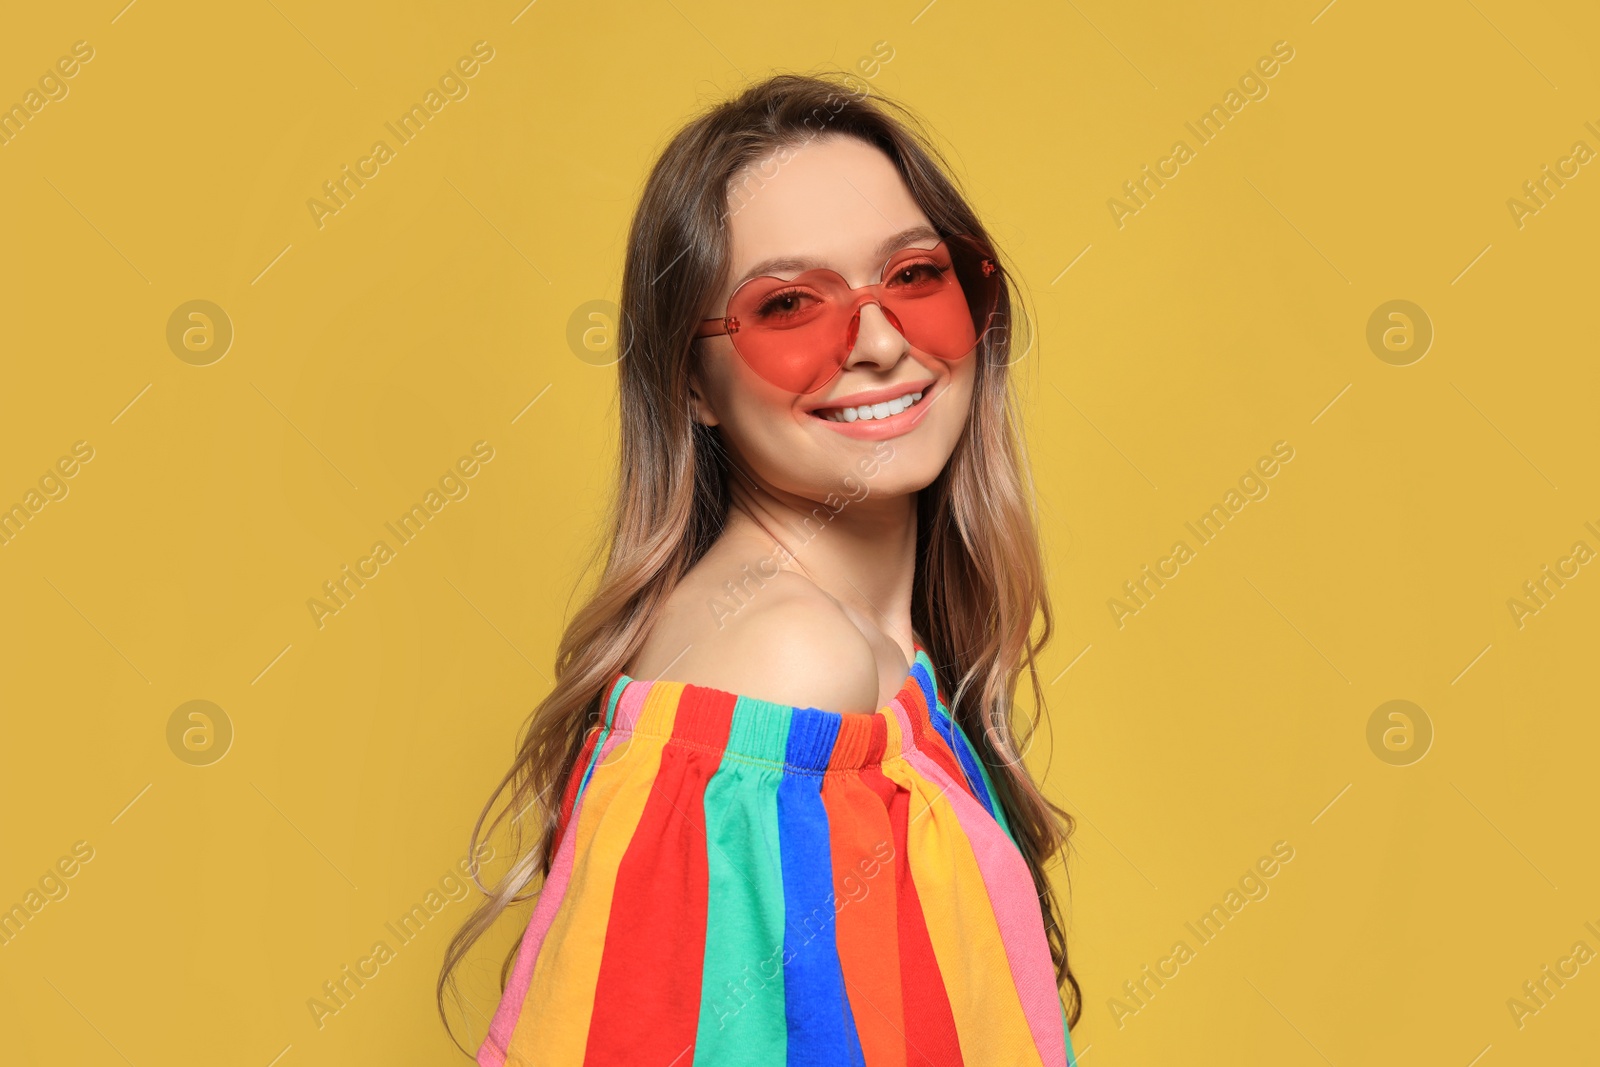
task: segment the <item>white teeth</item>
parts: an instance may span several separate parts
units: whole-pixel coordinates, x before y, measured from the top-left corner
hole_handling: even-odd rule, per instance
[[[922,399],[923,392],[917,391],[889,401],[875,404],[842,409],[828,413],[823,417],[839,422],[867,421],[889,417],[901,413]]]

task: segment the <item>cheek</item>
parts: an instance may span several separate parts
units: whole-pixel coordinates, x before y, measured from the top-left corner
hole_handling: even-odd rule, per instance
[[[941,453],[937,458],[941,466],[953,451],[960,437],[966,430],[974,400],[976,380],[976,358],[970,357],[950,365],[950,375],[946,388],[946,395],[938,401],[937,409],[930,413],[930,420],[937,418],[936,433],[930,434],[929,446]]]
[[[780,390],[755,375],[731,349],[709,353],[702,367],[708,398],[719,420],[719,431],[725,446],[762,476],[775,482],[784,480],[784,472],[794,467],[805,438],[804,428],[798,421],[805,416],[797,411],[795,394]]]
[[[715,350],[708,353],[702,365],[707,388],[717,415],[727,430],[738,436],[772,435],[793,424],[795,395],[776,388],[755,374],[724,340]]]
[[[976,356],[949,365],[950,375],[946,389],[946,396],[938,402],[938,409],[930,414],[938,417],[944,443],[953,449],[955,439],[967,424],[972,405],[976,380]]]
[[[975,354],[963,359],[952,366],[951,385],[961,390],[969,402],[976,381],[978,360],[979,356]]]

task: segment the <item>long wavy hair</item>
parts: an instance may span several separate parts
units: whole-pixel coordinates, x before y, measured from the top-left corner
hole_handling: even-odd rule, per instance
[[[559,806],[586,734],[602,713],[606,687],[638,651],[676,584],[716,540],[728,515],[733,470],[718,433],[693,419],[689,391],[694,332],[728,267],[728,204],[759,194],[761,160],[821,136],[852,136],[880,149],[894,163],[916,202],[941,234],[967,233],[995,245],[951,178],[949,166],[908,107],[876,96],[849,75],[778,74],[689,121],[668,143],[649,174],[629,231],[619,306],[620,446],[606,540],[597,544],[588,566],[606,555],[598,585],[568,624],[557,651],[554,686],[523,726],[514,760],[473,825],[469,855],[510,816],[513,861],[492,888],[472,876],[484,897],[448,945],[436,986],[437,1008],[454,1039],[444,997],[456,967],[508,906],[536,897],[554,859]],[[912,615],[956,718],[992,771],[996,794],[1033,876],[1070,1025],[1081,1016],[1081,991],[1069,963],[1061,909],[1045,869],[1067,847],[1074,819],[1042,793],[1022,760],[1044,713],[1043,692],[1035,666],[1054,629],[1011,370],[1018,331],[1001,327],[981,336],[969,422],[943,472],[920,493]],[[1013,693],[1023,670],[1031,681],[1036,711],[1021,742],[1013,722]],[[1015,298],[1002,258],[998,324],[1011,323]],[[516,954],[514,944],[500,967],[502,991]]]

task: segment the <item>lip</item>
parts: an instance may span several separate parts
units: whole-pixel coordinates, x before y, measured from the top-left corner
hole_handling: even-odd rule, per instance
[[[919,423],[932,403],[942,393],[943,383],[935,378],[922,383],[911,383],[864,391],[822,403],[810,405],[805,409],[806,413],[824,426],[843,435],[863,440],[879,440],[898,436],[909,431]],[[837,422],[816,414],[817,410],[855,406],[882,402],[903,396],[913,392],[923,392],[923,397],[915,405],[898,414],[883,419],[861,420],[850,422]]]

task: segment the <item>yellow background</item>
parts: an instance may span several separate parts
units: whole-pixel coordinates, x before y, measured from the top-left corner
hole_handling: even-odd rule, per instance
[[[1600,163],[1591,162],[1520,228],[1506,202],[1600,125],[1594,6],[1570,2],[1127,4],[561,2],[337,7],[291,0],[226,5],[112,1],[8,9],[0,39],[0,104],[18,100],[80,39],[95,55],[0,153],[4,202],[0,504],[18,503],[78,440],[94,455],[0,553],[4,720],[0,904],[17,902],[80,840],[95,855],[0,953],[0,1060],[12,1065],[459,1063],[431,1008],[442,946],[469,906],[455,900],[320,1029],[306,1003],[450,873],[525,714],[541,696],[608,487],[616,438],[615,369],[568,344],[573,313],[616,294],[626,226],[646,168],[671,131],[700,107],[775,69],[843,68],[919,109],[945,144],[1039,314],[1039,345],[1021,365],[1059,629],[1045,662],[1053,728],[1029,757],[1080,822],[1072,865],[1071,947],[1088,1002],[1074,1038],[1085,1064],[1548,1064],[1591,1062],[1600,1016],[1600,963],[1590,962],[1519,1029],[1506,1003],[1581,940],[1600,952],[1593,709],[1600,566],[1592,561],[1519,628],[1506,603],[1581,540],[1600,550],[1594,318]],[[320,630],[305,606],[480,439],[495,450],[469,487]],[[319,229],[306,205],[480,39],[495,54],[428,126]],[[1279,440],[1295,449],[1268,487],[1120,628],[1106,605]],[[168,318],[196,298],[221,306],[236,333],[223,359],[195,367],[168,348]],[[1392,366],[1367,346],[1368,317],[1396,298],[1421,306],[1436,334],[1420,361]],[[168,719],[191,699],[219,705],[235,732],[224,759],[194,767],[168,747]],[[1197,147],[1186,129],[1280,40],[1295,54],[1212,143]],[[1434,737],[1422,760],[1394,766],[1368,746],[1368,719],[1397,698],[1420,706]],[[1185,931],[1281,840],[1295,855],[1208,945]],[[1196,156],[1119,229],[1107,202],[1182,137]],[[1108,1001],[1181,939],[1196,955],[1121,1025]],[[467,1033],[482,1036],[500,952],[521,930],[523,908],[468,969]],[[858,70],[884,41],[892,59]]]

